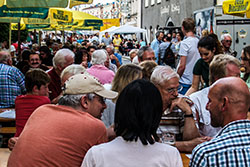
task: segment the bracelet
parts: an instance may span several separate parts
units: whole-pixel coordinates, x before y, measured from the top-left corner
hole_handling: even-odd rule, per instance
[[[185,114],[184,117],[185,118],[189,117],[193,118],[193,114]]]

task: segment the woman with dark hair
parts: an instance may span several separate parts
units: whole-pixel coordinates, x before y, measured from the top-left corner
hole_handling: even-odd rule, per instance
[[[52,61],[53,57],[52,53],[51,55],[51,50],[46,46],[41,46],[39,50],[41,59],[42,60],[42,64],[44,64],[44,65],[52,67],[53,65]]]
[[[83,49],[81,49],[77,51],[75,55],[75,64],[81,64],[83,67],[88,68],[88,54],[87,50]]]
[[[162,101],[160,93],[156,87],[149,81],[143,80],[135,80],[124,88],[117,101],[115,115],[115,132],[118,137],[111,142],[95,146],[92,147],[87,153],[82,164],[85,167],[118,167],[122,166],[165,167],[169,166],[172,167],[183,167],[180,155],[177,149],[169,145],[158,142],[159,138],[156,133],[158,127],[162,116]]]
[[[243,79],[246,83],[249,88],[250,91],[250,45],[249,45],[245,47],[244,47],[242,51],[241,60],[241,64],[244,69],[244,74]]]
[[[214,55],[219,54],[218,48],[218,44],[216,42],[215,38],[214,38],[210,36],[206,36],[202,38],[201,38],[198,43],[198,49],[201,57],[196,63],[193,69],[193,76],[192,85],[185,95],[189,95],[199,90],[200,83],[203,81],[204,83],[203,87],[208,87],[209,85],[209,65],[210,63],[213,59]]]

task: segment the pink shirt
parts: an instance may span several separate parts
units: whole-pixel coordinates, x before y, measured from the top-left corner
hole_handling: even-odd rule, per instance
[[[91,66],[91,67],[87,69],[87,72],[97,78],[102,84],[111,83],[114,77],[115,73],[104,66],[102,65],[95,65]]]

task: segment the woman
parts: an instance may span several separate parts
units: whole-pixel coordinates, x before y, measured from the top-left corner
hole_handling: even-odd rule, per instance
[[[124,88],[117,101],[115,115],[115,132],[118,137],[111,142],[91,147],[87,153],[83,161],[82,166],[87,167],[112,167],[129,166],[158,167],[179,167],[183,166],[180,155],[177,149],[169,145],[158,142],[159,138],[156,133],[158,127],[162,116],[162,101],[160,93],[156,87],[149,81],[143,80],[135,80]]]
[[[88,54],[87,50],[81,49],[77,51],[75,55],[75,64],[81,64],[84,68],[88,68],[88,63],[89,65],[88,58]]]
[[[189,95],[199,90],[199,88],[201,81],[204,81],[204,86],[207,87],[209,86],[209,65],[210,63],[213,59],[214,55],[219,54],[218,51],[218,46],[215,39],[214,38],[210,36],[206,36],[206,37],[201,38],[199,42],[198,43],[198,49],[201,57],[196,63],[193,70],[193,78],[192,85],[185,95]]]
[[[120,67],[115,75],[114,79],[112,83],[112,88],[110,89],[119,93],[131,82],[137,79],[141,79],[143,75],[142,70],[143,69],[139,66],[134,64],[125,64],[127,65],[123,65]],[[102,120],[104,123],[106,127],[110,127],[114,122],[115,109],[115,105],[116,99],[114,99],[113,103],[112,101],[107,99],[106,102],[107,107],[104,111],[102,115]]]
[[[243,78],[243,79],[246,83],[249,88],[250,91],[250,45],[249,45],[247,46],[244,48],[243,47],[241,58],[241,64],[243,68],[244,66],[244,73],[245,71]]]

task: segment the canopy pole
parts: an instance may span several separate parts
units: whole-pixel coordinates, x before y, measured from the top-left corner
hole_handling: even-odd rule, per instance
[[[18,51],[19,61],[21,58],[21,40],[20,35],[21,37],[20,32],[20,21],[18,24]]]
[[[9,52],[11,52],[11,32],[12,34],[11,29],[11,22],[9,25]]]

